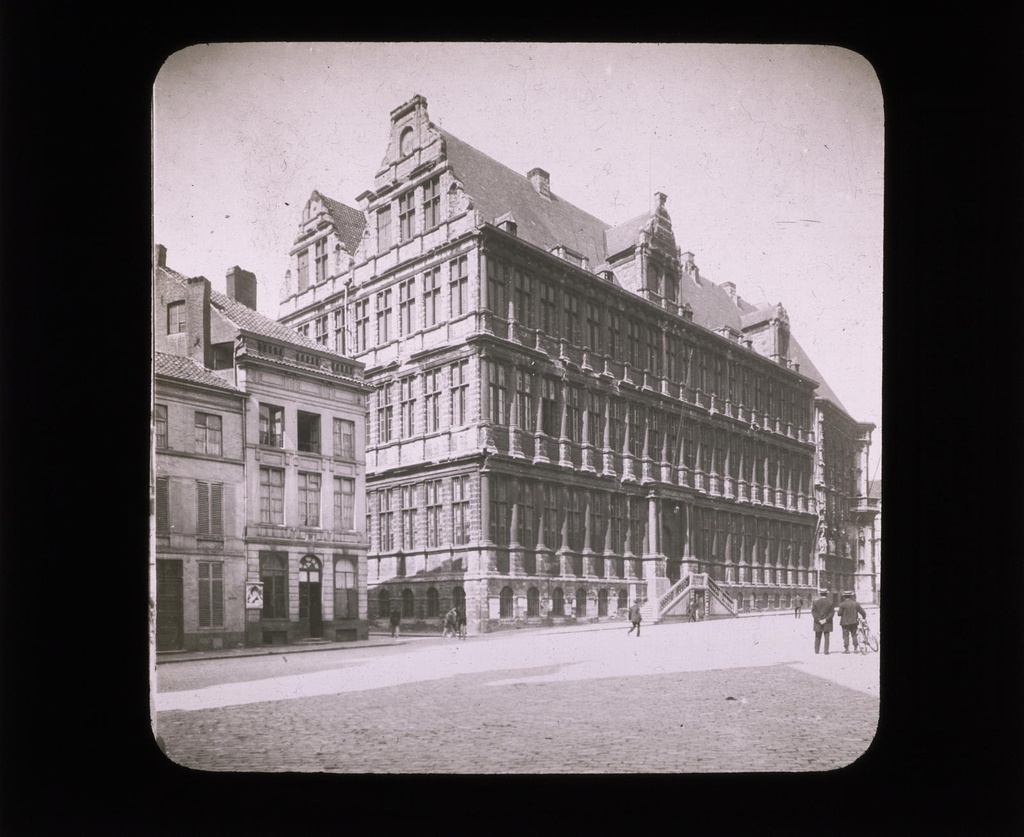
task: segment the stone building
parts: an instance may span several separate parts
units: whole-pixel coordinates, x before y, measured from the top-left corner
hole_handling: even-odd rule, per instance
[[[430,622],[454,603],[465,604],[471,629],[616,617],[636,598],[651,620],[678,614],[694,601],[703,613],[734,614],[742,609],[786,607],[798,593],[806,599],[820,581],[816,381],[802,366],[783,306],[756,307],[739,298],[732,283],[713,284],[677,244],[664,194],[657,193],[652,210],[615,227],[559,198],[543,168],[521,176],[430,122],[425,99],[417,96],[391,112],[389,143],[371,188],[358,197],[359,212],[314,192],[305,207],[291,259],[299,281],[282,296],[280,322],[366,364],[366,381],[374,388],[368,411],[367,472],[370,593],[376,618],[398,605],[407,620]]]
[[[156,616],[158,650],[209,648],[316,640],[353,640],[367,637],[364,438],[367,388],[362,381],[363,364],[342,356],[256,312],[256,277],[235,266],[227,274],[227,295],[214,292],[205,276],[188,278],[166,266],[166,249],[157,246],[154,273],[154,380]]]

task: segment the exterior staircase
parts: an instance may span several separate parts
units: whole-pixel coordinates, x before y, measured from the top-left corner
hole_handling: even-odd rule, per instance
[[[703,591],[704,607],[702,618],[717,616],[735,617],[738,612],[738,606],[731,596],[706,573],[689,573],[683,577],[667,591],[659,600],[653,621],[657,622],[672,617],[685,617],[688,613],[690,598],[696,591]]]

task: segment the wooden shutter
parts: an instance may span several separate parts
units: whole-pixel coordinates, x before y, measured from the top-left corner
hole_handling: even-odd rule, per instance
[[[169,504],[168,499],[169,477],[158,477],[156,480],[156,507],[155,511],[156,519],[156,532],[165,534],[169,533]]]
[[[212,627],[223,627],[224,622],[223,605],[223,564],[219,563],[210,563],[211,577],[211,599]]]
[[[201,536],[206,536],[210,535],[210,498],[209,483],[204,481],[197,481],[197,534]]]
[[[208,562],[198,562],[199,604],[199,627],[211,627],[211,569],[212,565]]]
[[[212,483],[210,495],[210,534],[215,537],[223,537],[223,520],[222,507],[223,483]]]

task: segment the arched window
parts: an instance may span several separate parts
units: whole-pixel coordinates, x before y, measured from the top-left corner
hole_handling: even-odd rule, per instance
[[[356,573],[355,562],[349,558],[336,558],[334,569],[334,614],[336,619],[353,619],[358,618],[358,591],[356,581]]]
[[[540,614],[540,600],[538,587],[530,587],[527,592],[527,617],[538,617]]]
[[[415,616],[414,603],[414,595],[411,589],[405,588],[402,592],[402,614],[403,618],[411,618]]]
[[[579,588],[576,592],[576,610],[577,616],[587,616],[587,590],[584,588]]]
[[[605,589],[601,589],[598,594],[598,617],[607,616],[608,612],[608,591]]]
[[[401,157],[407,156],[412,152],[413,148],[412,149],[414,135],[412,127],[407,127],[401,132],[399,146],[399,152]]]
[[[627,595],[627,591],[625,589],[621,589],[618,591],[617,602],[617,609],[621,611],[627,609],[628,605]]]
[[[552,590],[552,614],[556,616],[564,616],[564,594],[562,589],[559,587]]]
[[[459,586],[453,588],[453,605],[461,608],[465,608],[466,602],[465,590]]]
[[[437,589],[433,587],[427,589],[426,598],[426,614],[427,618],[439,616],[439,595]]]
[[[513,598],[513,591],[511,587],[505,585],[500,592],[500,618],[508,619],[513,618],[514,613]]]
[[[391,611],[391,606],[390,595],[387,589],[381,589],[378,595],[378,618],[385,618],[389,616]]]

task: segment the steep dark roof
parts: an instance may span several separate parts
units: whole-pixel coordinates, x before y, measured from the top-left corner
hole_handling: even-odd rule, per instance
[[[232,300],[225,295],[211,290],[211,304],[229,320],[243,330],[263,337],[320,353],[336,355],[325,346],[272,319],[271,319],[248,307]]]
[[[815,393],[815,397],[828,399],[847,415],[850,414],[823,377],[795,338],[791,334],[790,341],[790,354],[791,360],[800,365],[800,374],[817,381],[819,385]]]
[[[605,231],[606,252],[608,257],[614,256],[635,244],[640,230],[654,218],[654,212],[647,212]]]
[[[352,254],[360,242],[366,225],[366,220],[362,211],[346,205],[327,196],[316,191],[332,219],[339,237],[347,252]]]
[[[156,375],[194,383],[235,393],[242,393],[239,389],[188,357],[155,352],[154,361],[154,371]]]
[[[436,128],[444,139],[447,155],[455,176],[461,183],[485,222],[494,223],[495,219],[510,212],[517,222],[517,236],[547,251],[561,244],[585,256],[593,267],[605,260],[604,232],[611,226],[552,193],[549,200],[538,193],[525,175],[519,174],[442,129]]]
[[[693,311],[693,322],[714,331],[726,325],[737,331],[742,330],[742,318],[757,308],[742,300],[739,307],[724,289],[702,275],[696,280],[684,272],[680,277],[680,301],[689,304]]]

